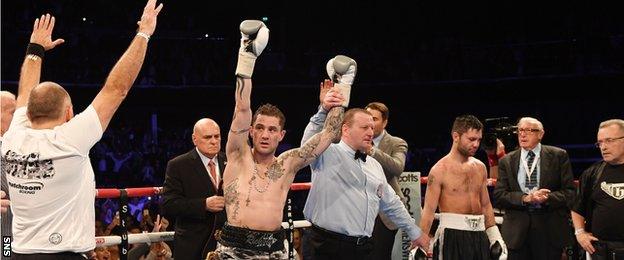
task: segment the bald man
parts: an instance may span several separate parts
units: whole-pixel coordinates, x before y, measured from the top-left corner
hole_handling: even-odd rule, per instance
[[[75,117],[71,99],[67,91],[59,84],[52,82],[39,82],[45,52],[63,43],[62,39],[52,40],[55,18],[47,13],[36,19],[21,70],[14,118],[4,137],[1,153],[2,157],[2,173],[6,175],[11,201],[11,209],[14,215],[13,226],[12,259],[84,259],[87,253],[95,248],[95,213],[94,209],[95,191],[94,173],[89,158],[89,150],[101,137],[117,109],[127,95],[142,66],[150,36],[155,31],[157,16],[163,5],[156,7],[156,0],[149,0],[138,23],[138,29],[128,48],[112,69],[103,87],[89,106]]]
[[[202,118],[194,125],[192,139],[195,147],[188,152],[169,161],[166,170],[166,178],[163,186],[164,200],[162,207],[163,215],[175,219],[175,245],[173,253],[174,259],[205,259],[208,252],[213,251],[216,247],[216,241],[214,237],[214,232],[222,227],[225,221],[224,202],[223,193],[221,187],[222,174],[225,168],[226,156],[221,150],[221,134],[219,125],[213,120],[208,118]]]
[[[7,91],[0,91],[1,115],[0,127],[1,131],[0,133],[0,137],[4,135],[4,134],[8,129],[12,119],[16,108],[16,99],[15,95]]]
[[[0,184],[1,188],[0,195],[0,207],[2,214],[0,217],[1,221],[0,232],[3,237],[8,236],[12,236],[12,214],[9,205],[10,205],[8,193],[8,187],[5,175],[3,171],[0,175]],[[7,91],[0,91],[0,103],[1,107],[0,116],[1,117],[0,124],[1,131],[0,132],[0,146],[2,141],[2,137],[8,129],[13,117],[16,107],[16,99],[15,95]],[[0,256],[0,259],[4,259],[4,256]]]

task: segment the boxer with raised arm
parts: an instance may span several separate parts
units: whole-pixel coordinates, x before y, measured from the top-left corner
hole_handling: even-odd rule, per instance
[[[236,74],[235,108],[226,146],[226,153],[228,160],[225,170],[223,184],[227,221],[219,235],[216,256],[221,259],[287,259],[287,251],[284,245],[285,233],[281,226],[286,197],[296,172],[307,165],[340,136],[340,125],[344,116],[343,98],[336,90],[330,91],[324,100],[323,107],[330,111],[324,129],[300,147],[287,151],[276,157],[274,152],[285,134],[284,126],[285,120],[283,113],[275,106],[268,104],[261,106],[252,117],[250,102],[252,83],[251,78],[255,60],[267,45],[269,30],[262,21],[246,20],[241,23],[240,28],[242,37]],[[247,142],[251,136],[252,146]]]

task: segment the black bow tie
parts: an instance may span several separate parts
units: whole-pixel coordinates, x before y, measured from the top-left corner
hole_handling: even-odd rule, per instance
[[[366,160],[367,154],[363,153],[358,150],[355,153],[354,159],[356,159],[354,160],[360,159],[364,162],[366,162]]]

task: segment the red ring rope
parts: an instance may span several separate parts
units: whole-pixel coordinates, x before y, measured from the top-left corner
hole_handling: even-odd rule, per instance
[[[128,188],[124,189],[127,193],[128,197],[134,197],[149,196],[161,193],[162,187],[143,187],[141,188]],[[120,189],[104,188],[106,189],[96,189],[96,198],[120,198]]]
[[[127,193],[129,198],[130,197],[150,196],[162,193],[162,187],[143,187],[141,188],[126,188]],[[111,188],[106,188],[102,189],[96,189],[96,198],[118,198],[120,195],[120,190]],[[309,190],[312,185],[310,181],[305,183],[291,183],[291,190],[296,191]],[[497,179],[491,178],[487,178],[487,186],[491,187],[496,185]],[[421,184],[427,185],[428,177],[420,177]],[[578,180],[574,180],[575,185],[578,186]]]

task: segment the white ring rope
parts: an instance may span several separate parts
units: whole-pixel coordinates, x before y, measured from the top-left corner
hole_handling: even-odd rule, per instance
[[[174,234],[173,230],[168,232],[156,232],[148,233],[132,234],[128,234],[128,244],[145,243],[150,243],[164,241],[174,241]],[[113,245],[117,245],[121,243],[121,236],[101,236],[95,238],[96,242],[96,247],[100,247]],[[295,228],[304,228],[311,227],[311,223],[306,220],[297,220],[293,222]],[[500,225],[503,221],[503,217],[497,216],[495,218],[496,223]],[[282,222],[282,228],[288,228],[288,222]],[[434,217],[435,219],[439,219],[439,213],[436,213]]]
[[[148,233],[132,234],[128,234],[128,244],[147,243],[159,242],[164,241],[174,241],[174,234],[173,230],[168,232],[156,232]],[[96,242],[96,247],[101,247],[121,244],[121,236],[101,236],[95,238]]]
[[[311,227],[311,223],[309,221],[305,220],[297,220],[292,222],[294,222],[294,228],[302,228]],[[499,216],[495,216],[495,221],[498,225],[502,224],[503,220],[503,218]],[[288,222],[282,222],[282,227],[284,228],[288,228]],[[439,220],[440,213],[435,213],[434,218],[437,220]]]
[[[297,220],[293,221],[294,228],[305,228],[310,227],[312,226],[310,222],[306,220]],[[287,229],[289,225],[288,222],[282,222],[282,227],[286,229]]]

